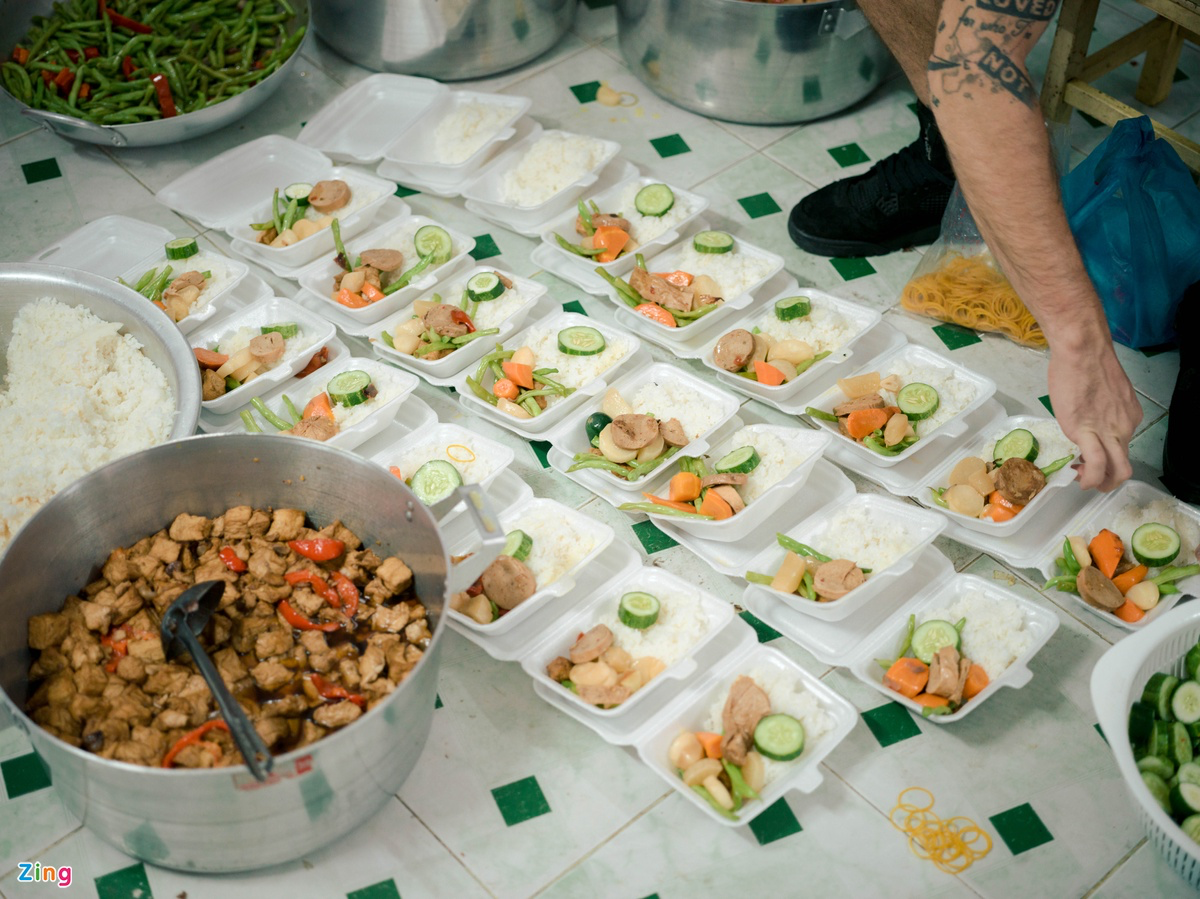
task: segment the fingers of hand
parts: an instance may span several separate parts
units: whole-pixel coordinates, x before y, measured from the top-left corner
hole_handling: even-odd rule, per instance
[[[1104,445],[1096,434],[1090,431],[1086,431],[1079,434],[1075,441],[1079,447],[1083,465],[1079,468],[1079,484],[1082,489],[1086,490],[1098,487],[1105,482],[1109,469],[1109,460]]]
[[[1122,441],[1112,437],[1103,437],[1102,442],[1108,461],[1106,476],[1098,488],[1103,492],[1110,492],[1132,476],[1132,467],[1128,457],[1128,440]]]

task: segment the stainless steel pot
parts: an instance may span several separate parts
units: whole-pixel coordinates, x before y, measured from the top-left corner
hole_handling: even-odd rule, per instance
[[[889,53],[851,0],[789,4],[762,3],[743,0],[618,0],[618,32],[621,51],[630,68],[653,90],[674,104],[703,115],[746,124],[783,124],[810,120],[838,112],[866,96],[877,86],[890,61]]]
[[[434,708],[438,660],[444,638],[443,605],[448,593],[467,587],[504,544],[495,516],[479,511],[480,493],[464,490],[474,501],[466,503],[484,539],[482,551],[452,569],[433,517],[402,482],[381,467],[347,452],[302,440],[258,435],[196,437],[157,447],[101,468],[55,496],[21,531],[0,563],[0,607],[9,626],[0,630],[0,699],[46,764],[61,800],[98,836],[126,853],[162,866],[192,871],[227,872],[258,868],[294,859],[334,842],[373,814],[398,791],[423,749]],[[425,657],[391,695],[353,724],[309,746],[277,757],[271,778],[262,785],[243,767],[202,770],[153,769],[103,759],[50,736],[24,714],[30,656],[24,623],[31,615],[61,609],[62,600],[96,577],[98,564],[112,551],[164,527],[181,511],[214,516],[237,504],[305,509],[316,522],[342,521],[381,555],[396,554],[413,570],[416,593],[428,610],[434,636]]]
[[[244,116],[262,104],[278,90],[312,38],[310,27],[298,48],[273,74],[253,87],[224,101],[198,111],[165,119],[124,125],[98,125],[85,120],[31,107],[19,100],[0,84],[0,92],[18,106],[23,114],[61,136],[79,141],[117,147],[153,146],[180,142],[212,132]],[[49,13],[56,0],[0,0],[0,44],[6,54],[27,33],[32,17]],[[308,21],[308,0],[290,0],[296,12],[289,25],[295,27]]]
[[[348,60],[376,71],[421,75],[444,80],[461,80],[485,77],[527,63],[555,45],[572,25],[577,0],[352,0],[312,0],[312,23],[319,36]]]

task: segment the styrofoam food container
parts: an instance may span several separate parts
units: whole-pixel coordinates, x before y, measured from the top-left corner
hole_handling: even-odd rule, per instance
[[[628,372],[642,364],[641,343],[637,337],[584,315],[562,311],[527,327],[512,337],[508,346],[515,349],[527,344],[531,333],[546,331],[555,333],[571,326],[589,326],[601,332],[608,346],[623,344],[629,348],[622,358],[613,362],[607,369],[579,387],[569,396],[558,399],[539,415],[531,419],[519,419],[502,412],[492,405],[478,398],[466,383],[466,378],[474,375],[474,368],[463,372],[452,382],[467,407],[501,426],[520,434],[543,434],[562,421],[568,412],[603,392],[617,366]],[[482,386],[489,390],[495,379],[491,372],[484,374]],[[544,367],[548,362],[535,359],[535,367]],[[583,360],[591,357],[575,357]]]
[[[376,324],[367,336],[378,356],[438,383],[452,377],[479,360],[523,325],[528,315],[547,290],[543,284],[485,265],[477,265],[444,284],[438,284]],[[481,272],[497,272],[509,279],[522,297],[522,301],[500,325],[498,334],[473,340],[441,359],[430,361],[401,352],[386,343],[381,336],[385,330],[393,334],[397,326],[412,317],[414,303],[419,300],[429,301],[435,293],[441,295],[443,302],[456,306],[467,282]]]
[[[584,570],[615,538],[615,532],[603,523],[569,507],[549,499],[535,498],[517,508],[506,509],[500,515],[500,523],[506,534],[528,515],[538,513],[555,516],[560,530],[576,537],[583,534],[595,534],[595,545],[556,580],[544,587],[540,587],[532,596],[498,619],[488,624],[481,624],[446,605],[446,614],[456,622],[473,631],[483,634],[503,634],[524,620],[548,601],[565,595],[574,589]],[[473,552],[478,545],[477,535],[450,547],[451,556],[459,556]],[[536,544],[538,535],[531,535]]]
[[[922,714],[922,705],[883,685],[882,680],[885,670],[876,662],[875,658],[892,658],[907,631],[909,616],[913,614],[919,627],[924,610],[947,605],[968,593],[981,593],[990,601],[1018,606],[1024,615],[1023,627],[1032,633],[1033,640],[1028,649],[1018,657],[980,693],[965,703],[953,714],[927,716],[939,723],[951,723],[963,719],[1002,687],[1021,688],[1033,678],[1027,664],[1059,627],[1058,617],[1025,597],[990,580],[971,575],[955,575],[929,591],[922,593],[905,603],[881,625],[864,638],[849,668],[856,677],[888,698],[905,706],[918,715]]]
[[[854,343],[879,323],[881,316],[879,312],[824,292],[808,288],[784,290],[769,299],[752,319],[748,315],[741,325],[731,321],[723,332],[711,340],[709,348],[701,357],[701,363],[716,373],[718,378],[754,397],[770,401],[782,400],[794,394],[803,386],[821,378],[832,367],[846,361],[854,355]],[[813,307],[828,306],[853,324],[854,330],[850,337],[827,357],[811,366],[791,381],[776,387],[771,387],[727,371],[717,366],[713,358],[712,349],[720,338],[736,327],[752,330],[766,320],[775,318],[774,306],[778,300],[795,296],[808,297]]]
[[[674,365],[659,362],[639,369],[613,382],[608,389],[616,390],[638,412],[634,399],[647,386],[672,385],[686,387],[695,394],[695,402],[720,411],[713,425],[695,437],[668,460],[638,480],[630,481],[605,471],[584,469],[576,473],[583,481],[600,481],[604,484],[633,494],[630,499],[637,499],[642,491],[651,491],[676,469],[679,457],[700,455],[708,451],[707,438],[719,430],[736,413],[741,400]],[[600,403],[593,401],[574,413],[548,438],[554,446],[570,457],[592,449],[585,428],[586,417],[600,410]]]
[[[639,738],[635,744],[638,755],[661,778],[713,821],[727,827],[746,825],[792,789],[810,793],[821,784],[820,762],[853,730],[858,714],[852,705],[818,678],[807,672],[797,663],[775,650],[751,641],[712,668],[693,684],[684,688],[679,699],[663,712],[662,721],[648,734]],[[711,705],[725,698],[736,677],[754,671],[764,671],[793,678],[798,687],[814,695],[823,711],[833,719],[833,729],[816,740],[807,740],[802,756],[790,762],[780,764],[789,766],[761,791],[761,799],[746,803],[738,813],[739,820],[733,821],[719,815],[694,791],[685,785],[668,760],[668,750],[671,743],[681,732],[703,730]]]
[[[983,447],[993,443],[1013,430],[1043,424],[1058,425],[1053,419],[1040,416],[1018,415],[1008,417],[992,431],[982,435],[963,449],[950,455],[912,494],[913,498],[932,510],[941,512],[957,524],[970,530],[1000,537],[1008,536],[1027,525],[1055,491],[1075,481],[1075,473],[1069,463],[1047,478],[1046,486],[1014,517],[1005,522],[996,522],[986,518],[972,518],[935,503],[932,498],[931,488],[946,487],[952,470],[962,459],[973,456],[980,458]],[[1056,460],[1052,456],[1039,452],[1035,464],[1045,464]]]
[[[1154,799],[1142,781],[1127,734],[1129,712],[1133,703],[1140,699],[1147,681],[1156,672],[1168,672],[1185,680],[1188,676],[1183,656],[1200,640],[1200,603],[1191,603],[1158,617],[1152,625],[1112,646],[1096,663],[1091,675],[1091,696],[1100,727],[1114,756],[1117,767],[1137,807],[1138,818],[1150,841],[1178,874],[1194,889],[1200,890],[1200,845],[1187,836]]]
[[[504,200],[503,189],[504,176],[518,165],[535,143],[546,135],[572,133],[556,130],[543,131],[535,129],[528,137],[508,148],[461,188],[463,197],[476,203],[487,213],[501,220],[511,221],[514,226],[528,228],[537,226],[573,202],[585,188],[597,180],[600,173],[620,150],[620,143],[586,135],[572,135],[600,141],[604,148],[600,161],[589,171],[581,175],[574,181],[540,203],[532,206],[516,206]]]
[[[788,536],[828,556],[823,543],[835,516],[849,509],[862,509],[886,531],[906,534],[911,545],[902,555],[885,568],[873,570],[864,583],[836,601],[827,602],[811,601],[794,594],[789,595],[765,585],[751,584],[750,588],[769,594],[790,607],[813,617],[828,620],[840,620],[850,615],[872,600],[885,594],[896,578],[909,570],[920,554],[946,527],[945,518],[892,498],[876,494],[857,494],[844,503],[831,503],[786,532]],[[773,542],[751,560],[750,570],[766,574],[775,574],[787,553],[777,542]]]
[[[573,208],[550,223],[549,229],[542,234],[542,241],[556,254],[575,264],[585,264],[590,268],[601,267],[614,274],[623,275],[634,267],[636,253],[628,253],[611,262],[601,263],[571,253],[558,245],[555,236],[560,235],[570,243],[577,244],[582,237],[575,231],[577,208]],[[687,210],[687,215],[676,224],[655,237],[639,244],[636,251],[644,254],[667,245],[678,239],[680,231],[708,208],[709,200],[703,196],[673,185],[667,185],[675,195],[675,204],[684,206]],[[584,203],[589,199],[594,200],[603,213],[619,215],[629,210],[618,209],[618,204],[624,194],[630,190],[630,182],[624,182],[594,197],[584,197]],[[652,177],[640,176],[634,183],[637,189],[653,184],[665,183]]]
[[[257,233],[248,225],[269,219],[273,191],[277,186],[281,192],[292,183],[344,179],[352,191],[351,204],[368,196],[350,214],[335,213],[344,240],[356,235],[370,223],[376,209],[395,192],[395,184],[358,170],[335,167],[327,156],[314,149],[279,135],[268,135],[233,148],[196,167],[156,193],[156,198],[168,207],[208,227],[224,230],[246,253],[279,266],[299,267],[334,249],[332,230],[327,228],[288,247],[273,248],[256,242]]]
[[[1062,554],[1062,540],[1068,536],[1080,536],[1089,542],[1103,527],[1116,531],[1116,518],[1125,508],[1146,508],[1157,500],[1169,504],[1180,514],[1200,526],[1200,514],[1194,506],[1184,503],[1144,482],[1130,480],[1094,504],[1088,505],[1047,548],[1045,553],[1037,563],[1037,567],[1047,579],[1059,575],[1055,560]],[[1175,582],[1181,592],[1162,596],[1157,605],[1136,623],[1126,622],[1115,615],[1090,606],[1075,594],[1056,591],[1050,594],[1056,598],[1064,597],[1114,626],[1133,631],[1145,629],[1156,619],[1162,616],[1186,594],[1200,594],[1200,574]],[[1174,566],[1192,564],[1196,558],[1193,552],[1197,547],[1189,547],[1184,537],[1179,557],[1173,562]],[[1128,548],[1128,535],[1118,532]],[[1152,573],[1161,570],[1151,569]]]
[[[399,442],[377,452],[370,456],[371,460],[385,467],[402,467],[400,463],[409,455],[422,455],[432,448],[442,450],[441,454],[432,457],[451,462],[462,476],[462,467],[455,463],[461,461],[462,452],[457,459],[449,455],[449,447],[454,446],[463,447],[480,460],[486,459],[491,468],[485,476],[476,482],[463,477],[464,483],[478,483],[485,491],[506,470],[513,460],[514,452],[511,448],[485,437],[457,424],[449,423],[437,423],[432,428],[422,429],[407,436]],[[410,477],[420,465],[411,466]]]
[[[752,424],[744,429],[752,432],[771,434],[783,441],[800,459],[783,477],[733,517],[723,520],[694,520],[679,516],[658,515],[652,512],[647,513],[651,518],[667,523],[699,538],[720,541],[736,541],[747,535],[770,517],[802,488],[831,438],[827,434],[809,429],[761,424]],[[731,436],[709,450],[709,457],[714,461],[741,445]]]
[[[412,302],[422,293],[431,288],[447,273],[455,271],[475,246],[475,240],[428,217],[417,215],[404,215],[392,219],[368,233],[355,238],[352,247],[349,241],[343,240],[348,254],[360,255],[363,250],[376,249],[399,249],[397,237],[402,229],[411,230],[413,234],[421,227],[431,225],[443,228],[451,237],[453,255],[446,263],[423,271],[407,285],[377,301],[360,308],[349,308],[338,303],[331,297],[333,280],[342,270],[332,257],[318,260],[302,270],[299,277],[300,285],[310,294],[333,307],[335,312],[362,325],[374,324]],[[402,271],[418,263],[419,258],[405,254]]]
[[[368,76],[336,96],[305,124],[297,138],[299,143],[317,148],[339,162],[365,163],[377,162],[385,153],[385,149],[414,122],[419,120],[433,105],[443,102],[449,91],[445,86],[432,79],[389,73],[380,73]]]
[[[922,434],[917,442],[895,456],[886,456],[876,453],[841,433],[837,424],[809,417],[818,427],[829,431],[853,452],[876,466],[891,467],[914,455],[932,444],[935,438],[961,436],[966,430],[964,418],[991,398],[997,388],[994,381],[921,346],[907,343],[891,352],[868,362],[848,377],[878,370],[882,379],[889,374],[889,366],[901,360],[913,365],[924,365],[927,370],[952,371],[957,379],[961,379],[975,388],[975,395],[969,403],[951,418],[928,433]],[[836,384],[812,401],[812,407],[828,412],[847,399]],[[915,427],[919,430],[921,422],[916,422]]]
[[[693,656],[732,620],[734,613],[731,605],[678,576],[650,565],[634,569],[625,577],[608,583],[588,600],[557,621],[520,661],[523,668],[534,680],[561,691],[564,698],[589,714],[604,718],[618,717],[636,707],[642,699],[664,683],[689,677],[697,669]],[[703,612],[707,629],[677,662],[672,664],[620,705],[606,709],[585,702],[575,693],[554,682],[546,673],[546,665],[557,656],[566,657],[578,634],[590,631],[604,611],[617,606],[623,593],[640,590],[656,596],[669,592],[690,594],[698,600]],[[661,620],[651,627],[670,629],[670,604],[663,600]]]
[[[333,326],[294,303],[282,298],[276,297],[264,303],[254,304],[192,334],[190,343],[210,349],[243,327],[255,329],[268,325],[291,321],[300,326],[300,334],[285,341],[285,357],[275,367],[215,399],[202,402],[202,408],[215,414],[224,414],[237,408],[288,380],[305,367],[314,354],[336,334]]]
[[[455,89],[443,102],[430,105],[381,151],[383,158],[404,167],[419,179],[427,179],[437,183],[458,182],[468,177],[487,159],[496,144],[512,137],[515,132],[513,124],[529,111],[532,101],[527,97]],[[461,108],[470,104],[479,104],[503,108],[508,111],[508,117],[500,126],[471,156],[459,163],[448,164],[441,160],[437,149],[436,130],[440,123]]]

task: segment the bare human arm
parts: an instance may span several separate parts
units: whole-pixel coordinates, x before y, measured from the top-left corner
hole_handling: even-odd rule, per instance
[[[1117,359],[1101,303],[1088,276],[1065,218],[1038,97],[1025,67],[1025,59],[1057,7],[1057,0],[943,0],[934,48],[927,67],[931,104],[962,190],[983,237],[1018,294],[1035,315],[1050,343],[1049,392],[1056,417],[1067,436],[1081,448],[1080,483],[1084,489],[1112,490],[1132,474],[1127,445],[1143,415],[1135,393]]]

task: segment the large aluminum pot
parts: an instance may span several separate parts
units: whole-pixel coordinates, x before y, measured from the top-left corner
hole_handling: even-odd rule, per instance
[[[66,806],[98,836],[127,853],[161,866],[193,871],[226,872],[253,869],[294,859],[332,843],[369,818],[398,791],[423,749],[434,709],[438,661],[445,631],[442,610],[449,591],[465,589],[504,543],[495,517],[467,505],[485,539],[483,550],[452,569],[433,517],[404,484],[381,467],[348,452],[302,440],[263,435],[200,436],[156,447],[101,468],[55,496],[21,531],[0,563],[0,603],[7,626],[0,630],[0,702],[27,734],[51,773],[54,786]],[[320,524],[339,519],[381,555],[396,554],[413,570],[416,594],[427,607],[434,637],[423,659],[391,695],[355,723],[309,746],[275,758],[274,770],[267,783],[258,783],[244,766],[203,770],[154,769],[103,759],[49,735],[24,714],[30,653],[24,623],[30,615],[59,610],[64,599],[97,576],[97,565],[114,549],[157,531],[183,511],[212,516],[238,504],[301,508]]]
[[[877,86],[890,61],[889,53],[851,0],[789,4],[750,2],[746,0],[618,0],[618,33],[621,50],[628,65],[652,89],[670,102],[703,115],[746,124],[783,124],[810,120],[838,112],[866,96]]]
[[[176,143],[215,131],[243,117],[269,99],[288,78],[288,74],[296,65],[301,53],[312,39],[310,28],[293,54],[271,75],[253,87],[229,99],[197,111],[165,119],[122,125],[100,125],[78,118],[30,107],[16,97],[0,82],[0,91],[19,107],[22,113],[45,128],[67,138],[89,143],[119,147],[141,147]],[[58,0],[0,0],[0,45],[6,55],[28,31],[33,15],[47,15]],[[308,0],[289,0],[295,14],[288,24],[292,29],[308,21]]]
[[[141,295],[113,280],[89,273],[63,267],[31,263],[1,263],[0,268],[0,382],[8,373],[5,358],[14,320],[22,307],[40,298],[49,297],[71,306],[83,305],[101,319],[122,323],[121,333],[130,334],[140,342],[144,353],[165,375],[176,401],[175,416],[169,439],[176,439],[194,434],[200,413],[201,385],[192,349],[175,324]]]
[[[372,70],[425,76],[443,80],[461,80],[485,77],[524,64],[552,48],[573,24],[577,0],[383,0],[311,0],[313,25],[320,37],[347,59]]]

